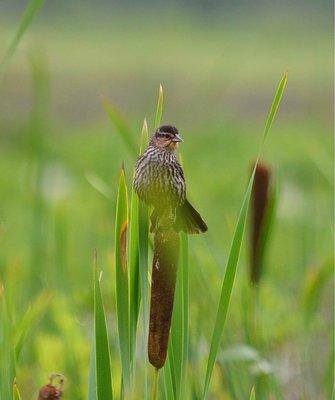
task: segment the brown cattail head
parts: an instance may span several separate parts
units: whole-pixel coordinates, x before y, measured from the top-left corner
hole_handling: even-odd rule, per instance
[[[154,240],[154,255],[152,269],[152,277],[151,296],[150,315],[148,345],[148,354],[150,363],[157,369],[163,368],[166,359],[173,307],[176,279],[179,251],[179,234],[173,231],[167,231],[165,232],[156,232]]]
[[[50,380],[48,384],[44,386],[40,389],[39,394],[38,400],[60,400],[62,399],[63,389],[65,379],[63,375],[56,373],[55,373],[50,376]],[[54,385],[54,380],[58,380],[58,386]]]
[[[262,274],[262,262],[264,240],[264,236],[266,233],[264,228],[265,226],[266,215],[269,207],[271,172],[268,166],[264,163],[259,162],[256,168],[252,192],[251,203],[251,235],[250,258],[250,280],[253,285],[257,285],[258,284]]]

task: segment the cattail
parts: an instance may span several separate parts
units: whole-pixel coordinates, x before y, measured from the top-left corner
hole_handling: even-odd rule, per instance
[[[154,253],[152,269],[151,303],[150,308],[150,316],[148,346],[148,354],[150,363],[157,369],[162,368],[166,359],[173,307],[179,251],[179,234],[172,231],[160,232],[156,231],[154,239]]]
[[[50,380],[48,384],[44,386],[40,389],[39,394],[38,400],[61,400],[62,398],[64,382],[65,382],[65,377],[61,374],[55,373],[50,376]],[[58,386],[54,385],[54,380],[58,380]]]
[[[265,241],[267,233],[265,228],[270,199],[270,190],[271,172],[268,166],[264,163],[259,163],[256,167],[251,200],[251,232],[250,255],[250,280],[253,285],[257,285],[259,282],[262,274],[263,266],[263,254],[265,245]]]

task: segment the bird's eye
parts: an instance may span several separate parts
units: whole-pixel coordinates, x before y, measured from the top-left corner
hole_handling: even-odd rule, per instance
[[[164,134],[165,139],[166,138],[170,138],[170,134],[166,133],[168,134]]]

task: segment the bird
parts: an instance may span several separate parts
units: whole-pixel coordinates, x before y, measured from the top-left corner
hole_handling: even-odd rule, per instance
[[[199,213],[186,198],[186,186],[183,168],[177,159],[176,152],[178,146],[183,140],[177,128],[171,125],[164,125],[156,129],[149,141],[147,148],[137,160],[134,171],[133,186],[140,200],[153,208],[150,219],[151,223],[150,232],[165,231],[184,232],[188,234],[193,234],[206,232],[208,228],[205,222]]]

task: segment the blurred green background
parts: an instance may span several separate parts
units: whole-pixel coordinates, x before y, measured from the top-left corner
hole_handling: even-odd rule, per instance
[[[278,207],[259,298],[261,342],[251,348],[245,327],[246,305],[248,297],[248,247],[246,239],[239,266],[219,361],[216,368],[210,395],[214,399],[246,399],[255,380],[264,378],[271,387],[264,398],[305,399],[328,399],[332,388],[332,331],[333,323],[332,234],[333,130],[332,73],[332,7],[329,1],[281,2],[272,1],[206,2],[188,0],[183,2],[111,2],[67,1],[47,2],[26,34],[1,83],[0,117],[0,277],[9,299],[14,318],[18,320],[32,299],[44,290],[52,295],[45,315],[27,342],[18,371],[18,382],[25,399],[35,399],[38,388],[45,383],[50,372],[63,372],[68,379],[66,399],[85,399],[92,328],[92,250],[97,247],[103,275],[103,288],[110,322],[114,373],[119,370],[115,313],[115,290],[113,262],[114,222],[117,177],[124,160],[130,189],[134,160],[111,124],[102,105],[102,99],[109,99],[128,121],[138,142],[143,119],[147,115],[151,133],[159,83],[163,84],[165,96],[163,122],[176,125],[185,139],[181,149],[190,197],[207,221],[209,228],[207,235],[190,238],[191,365],[190,380],[194,400],[204,376],[204,368],[226,261],[235,224],[252,163],[256,157],[262,129],[278,81],[285,70],[289,71],[289,82],[263,157],[271,167],[276,184]],[[14,33],[25,5],[23,1],[0,2],[0,55],[4,53]]]

